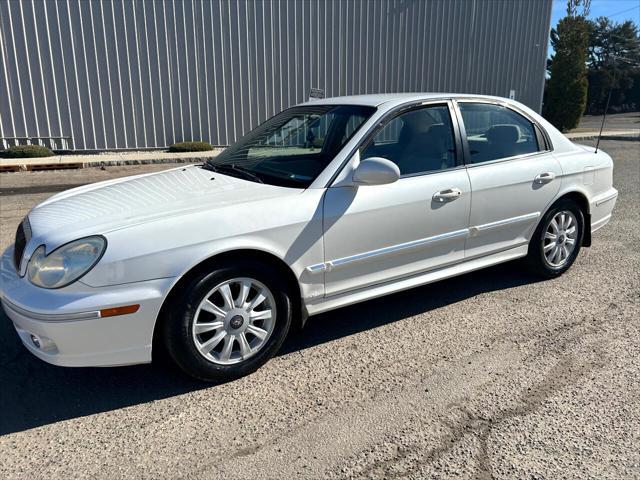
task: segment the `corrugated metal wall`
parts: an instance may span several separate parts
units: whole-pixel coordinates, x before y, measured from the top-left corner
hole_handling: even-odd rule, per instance
[[[161,147],[182,140],[201,139],[219,145],[227,144],[278,111],[307,99],[311,88],[322,88],[328,96],[395,91],[445,91],[483,93],[507,96],[513,89],[517,99],[540,110],[552,0],[331,0],[216,0],[212,1],[2,0],[0,4],[2,71],[0,75],[0,137],[71,136],[74,149],[100,149]]]

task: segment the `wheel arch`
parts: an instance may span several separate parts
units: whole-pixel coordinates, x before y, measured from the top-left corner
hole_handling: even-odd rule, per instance
[[[152,357],[154,351],[163,350],[161,338],[162,323],[167,320],[169,313],[174,302],[178,299],[180,294],[192,280],[203,273],[212,271],[218,264],[236,259],[250,260],[264,264],[274,268],[281,274],[292,293],[292,309],[294,316],[293,321],[296,326],[302,327],[308,316],[302,297],[299,282],[294,272],[285,261],[273,254],[263,250],[248,248],[242,248],[218,253],[203,260],[186,271],[173,285],[164,300],[154,326],[152,344]]]
[[[582,246],[587,247],[591,246],[591,227],[590,204],[587,196],[585,193],[578,190],[573,190],[564,192],[550,204],[545,213],[557,203],[562,200],[572,200],[577,204],[582,211],[584,219],[584,230]]]

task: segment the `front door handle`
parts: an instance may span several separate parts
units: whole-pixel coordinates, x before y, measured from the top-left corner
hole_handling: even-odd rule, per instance
[[[434,202],[442,203],[455,200],[460,197],[462,193],[459,188],[451,188],[439,191],[434,194],[432,198]]]
[[[555,179],[555,174],[551,172],[545,172],[537,175],[534,179],[534,183],[539,184],[544,184],[549,183]]]

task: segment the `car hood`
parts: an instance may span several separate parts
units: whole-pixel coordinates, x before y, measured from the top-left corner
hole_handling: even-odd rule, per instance
[[[104,233],[129,226],[183,214],[280,196],[298,195],[302,190],[257,183],[212,172],[197,166],[187,166],[160,172],[106,181],[75,188],[55,195],[31,210],[28,217],[34,237],[66,237],[73,239],[88,235]]]

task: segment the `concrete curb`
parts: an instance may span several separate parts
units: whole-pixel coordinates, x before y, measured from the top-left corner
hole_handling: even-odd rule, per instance
[[[59,155],[51,157],[15,159],[0,159],[0,172],[7,171],[36,171],[62,169],[72,169],[111,166],[175,163],[192,163],[203,162],[207,159],[217,156],[224,149],[220,148],[211,151],[201,152],[186,152],[180,153],[160,152],[114,153],[91,155]]]
[[[640,140],[640,130],[620,130],[618,131],[607,131],[603,132],[601,139],[606,140]],[[597,139],[599,135],[599,131],[590,131],[586,132],[578,132],[572,133],[570,132],[564,135],[571,140],[580,140]]]

